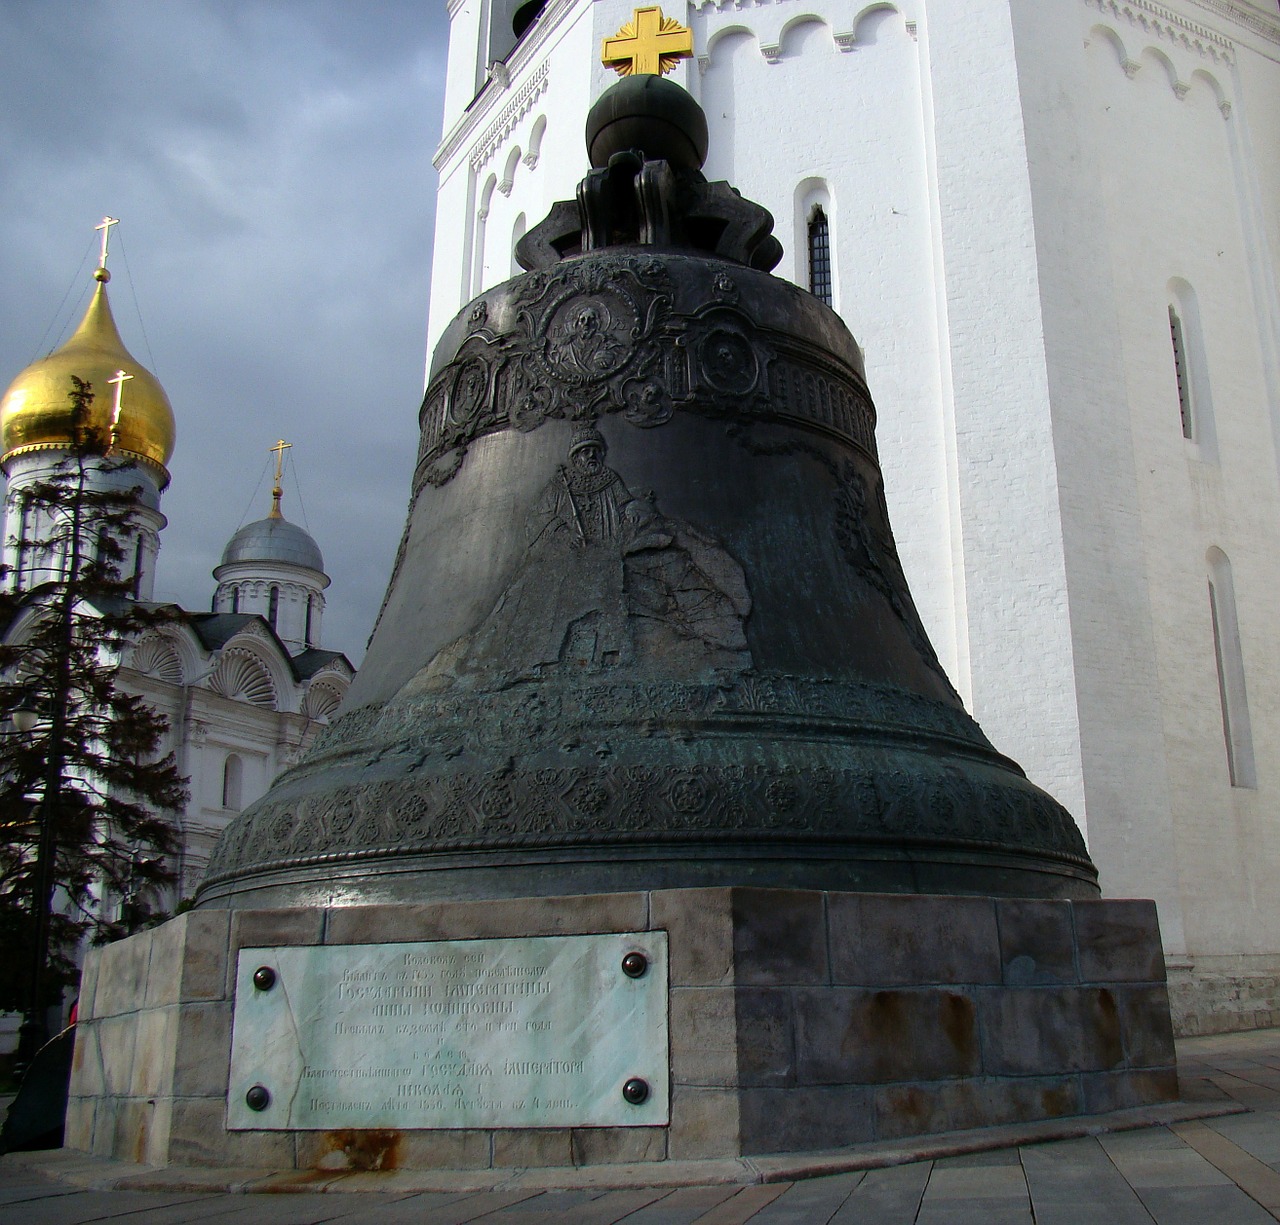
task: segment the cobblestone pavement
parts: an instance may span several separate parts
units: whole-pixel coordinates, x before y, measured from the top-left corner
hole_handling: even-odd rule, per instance
[[[86,1225],[90,1222],[160,1225],[208,1222],[212,1225],[307,1225],[340,1220],[381,1225],[459,1225],[479,1221],[505,1225],[741,1225],[1101,1225],[1263,1225],[1280,1220],[1280,1029],[1184,1040],[1178,1044],[1184,1100],[1239,1104],[1241,1113],[1043,1143],[1032,1143],[792,1181],[618,1189],[541,1190],[527,1186],[483,1191],[341,1191],[342,1178],[325,1182],[323,1193],[262,1194],[86,1189],[84,1183],[92,1180],[70,1154],[11,1156],[0,1160],[0,1225]]]

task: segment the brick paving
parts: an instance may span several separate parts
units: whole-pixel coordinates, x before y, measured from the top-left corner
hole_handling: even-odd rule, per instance
[[[747,1185],[607,1186],[543,1189],[531,1184],[478,1190],[408,1189],[392,1175],[383,1185],[402,1189],[345,1191],[342,1184],[370,1186],[367,1175],[357,1184],[340,1177],[302,1184],[298,1193],[254,1194],[184,1190],[100,1189],[110,1164],[67,1152],[10,1156],[0,1160],[0,1225],[135,1225],[186,1225],[317,1225],[321,1222],[367,1222],[371,1225],[460,1225],[482,1221],[502,1225],[784,1225],[1263,1225],[1280,1220],[1280,1029],[1181,1040],[1177,1045],[1184,1101],[1237,1108],[1237,1112],[1095,1135],[985,1148],[970,1135],[970,1152],[913,1160],[906,1150],[900,1163],[789,1181],[771,1181],[768,1163],[758,1162],[760,1180]],[[918,1151],[938,1153],[940,1145],[921,1140]],[[607,1182],[607,1167],[597,1167],[594,1175]]]

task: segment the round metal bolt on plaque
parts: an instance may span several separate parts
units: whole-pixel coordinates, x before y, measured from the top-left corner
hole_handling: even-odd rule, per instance
[[[246,1092],[245,1100],[250,1109],[257,1111],[264,1111],[271,1101],[271,1096],[266,1087],[260,1084],[255,1084]]]
[[[648,960],[642,952],[632,951],[625,955],[621,963],[622,970],[629,978],[638,979],[646,974],[648,967]]]
[[[261,966],[255,970],[252,979],[255,988],[261,991],[270,990],[276,981],[276,973],[270,966]]]
[[[644,1079],[636,1077],[626,1080],[622,1090],[622,1095],[627,1102],[633,1105],[640,1105],[648,1099],[650,1091],[649,1085]]]

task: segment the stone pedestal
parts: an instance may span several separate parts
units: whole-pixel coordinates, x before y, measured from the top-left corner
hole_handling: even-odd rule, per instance
[[[1177,1083],[1164,965],[1154,905],[1146,901],[1065,901],[722,888],[478,902],[190,912],[157,929],[93,952],[85,964],[65,1144],[70,1148],[151,1164],[228,1165],[274,1169],[499,1168],[712,1158],[828,1149],[931,1132],[1105,1111],[1175,1099]],[[337,1131],[227,1131],[226,1114],[237,953],[246,948],[656,931],[669,936],[670,1123],[656,1127]]]

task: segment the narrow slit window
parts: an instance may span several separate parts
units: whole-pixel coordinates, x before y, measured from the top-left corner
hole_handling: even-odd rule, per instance
[[[1194,421],[1190,374],[1187,361],[1187,354],[1182,321],[1174,307],[1170,304],[1168,312],[1179,406],[1183,436],[1190,440],[1194,438]]]
[[[132,583],[132,592],[134,600],[140,598],[141,591],[144,559],[144,542],[140,536],[135,543],[135,550]]]
[[[241,758],[235,754],[230,754],[225,758],[224,769],[222,804],[222,808],[238,811],[241,807],[241,798],[243,767]]]
[[[815,206],[808,222],[809,291],[828,306],[832,305],[832,273],[830,249],[830,232],[829,221],[821,206]]]
[[[1242,653],[1232,577],[1226,555],[1215,549],[1210,554],[1211,577],[1207,583],[1223,735],[1230,783],[1233,787],[1256,788],[1256,773]]]
[[[313,614],[314,602],[314,596],[308,596],[306,605],[305,618],[304,645],[309,648],[312,644]]]
[[[277,628],[278,615],[279,611],[279,587],[273,586],[269,590],[268,619],[269,623],[273,629]]]
[[[239,587],[233,587],[231,595],[231,613],[238,614],[240,610],[240,591]]]

